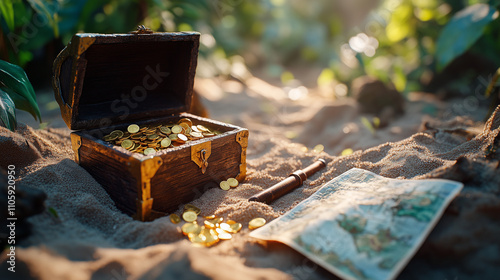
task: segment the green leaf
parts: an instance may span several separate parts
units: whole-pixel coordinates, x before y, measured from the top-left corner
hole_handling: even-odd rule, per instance
[[[58,218],[58,214],[56,210],[52,207],[49,207],[48,210],[48,212],[52,214],[55,218]]]
[[[373,120],[373,125],[375,129],[378,129],[380,126],[381,121],[380,118],[376,117],[374,117]]]
[[[15,18],[14,16],[15,28],[17,28],[22,27],[26,25],[26,19],[31,19],[33,15],[33,10],[22,1],[18,0],[13,0],[12,2]]]
[[[91,16],[100,8],[102,8],[103,4],[101,0],[87,0],[80,12],[80,16],[78,18],[77,28],[83,30],[85,30],[85,24],[89,21],[90,21]]]
[[[73,33],[77,32],[76,28],[81,21],[81,17],[83,12],[86,8],[87,0],[74,0],[72,1],[59,1],[57,14],[58,26],[60,34]],[[102,6],[104,4],[100,1]]]
[[[35,11],[39,14],[45,17],[49,22],[49,23],[53,30],[55,38],[59,37],[59,32],[57,20],[58,3],[59,2],[54,0],[50,1],[34,0],[28,0],[28,2]]]
[[[37,112],[31,104],[28,99],[27,99],[21,95],[17,94],[16,92],[9,88],[0,86],[0,89],[8,94],[14,103],[16,108],[17,109],[25,111],[29,113],[36,119],[38,118]]]
[[[7,92],[13,100],[19,104],[20,108],[27,111],[31,113],[35,119],[41,121],[41,117],[34,90],[26,74],[22,68],[16,65],[0,60],[0,83],[4,85],[7,89],[8,87]],[[28,102],[24,102],[23,99],[27,101]]]
[[[361,121],[364,126],[373,134],[371,135],[375,135],[376,131],[371,122],[365,117],[361,117]]]
[[[500,0],[490,0],[489,3],[491,6],[499,6],[500,4]]]
[[[6,127],[12,131],[16,130],[17,121],[16,123],[15,107],[14,103],[10,97],[7,93],[1,90],[0,91],[0,124]]]
[[[0,3],[0,11],[8,27],[11,31],[13,31],[15,27],[14,15],[14,11],[13,4],[11,0],[1,0]]]
[[[437,66],[439,72],[443,69],[452,61],[457,57],[466,51],[482,36],[485,29],[488,24],[498,17],[498,11],[493,7],[486,4],[475,4],[464,9],[455,14],[453,17],[443,29],[438,39],[436,48]]]

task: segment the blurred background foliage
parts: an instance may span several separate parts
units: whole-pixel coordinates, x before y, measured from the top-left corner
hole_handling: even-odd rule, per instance
[[[134,30],[141,23],[156,31],[180,31],[195,30],[202,33],[198,74],[206,77],[237,74],[239,67],[248,67],[252,73],[259,73],[273,82],[285,86],[291,83],[313,87],[329,86],[334,89],[330,94],[341,96],[348,94],[348,88],[353,79],[362,75],[371,75],[385,82],[392,82],[398,91],[405,93],[417,90],[426,90],[438,93],[467,94],[470,85],[480,75],[490,75],[500,66],[500,27],[498,17],[499,0],[288,0],[31,0],[2,0],[0,6],[1,15],[0,58],[25,68],[36,88],[49,85],[52,61],[73,34],[79,32],[122,33]],[[460,20],[460,11],[479,5],[470,17]],[[448,38],[441,38],[446,25]],[[480,21],[473,29],[463,28]]]

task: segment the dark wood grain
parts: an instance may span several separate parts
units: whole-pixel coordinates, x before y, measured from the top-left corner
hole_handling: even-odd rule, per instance
[[[80,165],[90,173],[96,181],[102,185],[116,204],[117,208],[130,215],[136,213],[136,207],[137,191],[135,178],[131,175],[127,165],[128,159],[131,157],[122,153],[117,153],[115,150],[91,140],[85,133],[79,132],[75,132],[82,137],[82,145],[80,149]]]

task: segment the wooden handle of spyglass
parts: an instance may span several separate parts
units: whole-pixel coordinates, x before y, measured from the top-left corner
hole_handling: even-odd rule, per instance
[[[327,165],[324,159],[320,159],[315,162],[302,170],[298,170],[294,172],[288,177],[282,181],[263,191],[249,198],[249,201],[253,201],[262,202],[268,204],[277,199],[288,193],[301,185],[308,178],[321,169]]]

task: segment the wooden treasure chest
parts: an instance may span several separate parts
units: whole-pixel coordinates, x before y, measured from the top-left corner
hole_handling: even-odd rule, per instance
[[[218,186],[223,179],[234,178],[241,182],[246,175],[246,151],[248,140],[248,129],[185,113],[190,107],[197,61],[200,34],[195,32],[157,33],[143,28],[128,34],[99,34],[77,33],[54,61],[53,86],[63,119],[71,130],[71,140],[76,162],[90,173],[106,190],[119,209],[141,221],[151,220],[177,210],[179,205],[191,201],[209,188]]]

